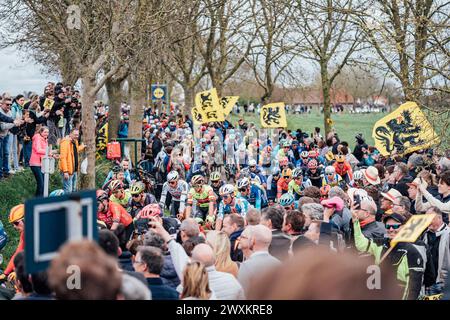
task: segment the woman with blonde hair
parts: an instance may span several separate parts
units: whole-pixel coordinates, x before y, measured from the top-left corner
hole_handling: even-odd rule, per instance
[[[208,274],[204,265],[199,262],[191,262],[185,267],[183,274],[183,289],[179,299],[188,300],[212,300],[216,298],[213,293],[209,287],[209,281]]]
[[[238,273],[238,267],[236,263],[232,261],[230,256],[231,246],[230,241],[226,233],[222,231],[209,231],[206,236],[206,241],[212,248],[215,254],[216,259],[215,266],[217,271],[229,273],[236,277]]]

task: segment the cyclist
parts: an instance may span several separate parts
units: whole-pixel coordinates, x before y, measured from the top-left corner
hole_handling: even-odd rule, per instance
[[[282,177],[278,180],[277,185],[277,199],[279,199],[282,195],[283,194],[288,192],[289,190],[289,184],[292,179],[292,170],[288,168],[282,171]]]
[[[307,169],[306,175],[309,179],[310,180],[312,185],[319,188],[322,187],[322,173],[321,167],[318,166],[318,163],[316,159],[311,159],[308,163],[308,171]]]
[[[295,168],[292,174],[292,180],[289,182],[288,187],[288,192],[293,195],[295,200],[298,200],[303,194],[304,189],[312,185],[310,180],[308,178],[304,178],[302,171],[303,170],[299,168]]]
[[[215,171],[210,174],[210,183],[213,190],[216,196],[216,203],[218,206],[221,200],[220,193],[220,191],[219,193],[221,187],[225,184],[225,182],[221,180],[221,176],[220,172]]]
[[[204,184],[205,180],[202,175],[194,175],[191,180],[191,184],[192,188],[189,190],[187,198],[187,204],[185,218],[189,218],[191,215],[192,207],[195,201],[196,201],[193,218],[200,216],[204,221],[207,215],[214,216],[214,207],[216,199],[213,189],[209,186]]]
[[[251,174],[255,175],[259,178],[261,186],[265,189],[267,188],[267,183],[266,178],[262,173],[261,169],[257,167],[257,163],[256,160],[252,159],[249,162],[249,170]]]
[[[131,198],[131,194],[129,190],[125,190],[124,188],[124,184],[119,180],[115,180],[111,182],[109,187],[111,191],[110,201],[114,203],[120,204],[122,206],[126,209],[128,206],[129,202]]]
[[[363,170],[358,170],[353,173],[353,181],[351,182],[351,186],[355,188],[362,188],[364,187],[364,183],[363,181],[364,177],[364,173]]]
[[[164,209],[166,206],[166,201],[167,193],[169,193],[171,198],[171,202],[169,206],[170,213],[171,217],[183,216],[185,209],[185,205],[188,192],[189,188],[187,182],[179,178],[179,173],[176,171],[171,171],[167,177],[167,181],[164,183],[161,197],[159,203],[161,208]]]
[[[220,189],[219,193],[222,199],[220,203],[217,216],[215,229],[219,231],[222,227],[222,223],[225,215],[228,214],[238,214],[245,217],[249,208],[250,204],[246,199],[242,198],[235,197],[235,187],[231,184],[226,184]]]
[[[131,184],[130,191],[131,197],[128,204],[128,211],[132,217],[135,217],[140,210],[148,204],[157,203],[156,198],[151,194],[145,192],[145,185],[142,181],[138,181]]]
[[[262,208],[267,207],[267,200],[266,200],[262,190],[256,185],[251,183],[250,178],[245,177],[237,181],[237,186],[239,193],[239,197],[245,199],[255,208],[259,210]]]
[[[337,174],[334,166],[327,166],[325,169],[325,173],[322,182],[322,186],[328,185],[332,187],[334,186],[338,186],[341,182],[342,180],[341,176]]]
[[[274,168],[272,174],[268,177],[267,182],[267,194],[269,205],[274,203],[276,198],[277,198],[277,184],[281,176],[281,172],[278,168]]]
[[[343,180],[349,183],[353,180],[353,172],[351,166],[346,160],[346,159],[345,155],[336,155],[335,157],[336,161],[333,165],[337,174],[339,174]]]
[[[295,200],[293,195],[289,193],[286,193],[282,195],[279,200],[279,205],[280,205],[286,210],[294,210],[295,208]]]
[[[0,280],[5,279],[7,275],[8,281],[15,281],[14,263],[14,259],[17,254],[25,249],[25,241],[24,234],[25,226],[24,222],[25,212],[25,206],[22,204],[13,207],[10,211],[9,217],[9,221],[17,231],[19,231],[20,235],[19,239],[19,243],[14,253],[11,257],[3,275],[0,276]]]
[[[136,230],[138,234],[144,234],[148,231],[149,227],[149,223],[151,220],[155,220],[162,224],[164,228],[169,234],[174,235],[176,234],[180,224],[178,220],[174,218],[168,217],[163,217],[163,213],[159,204],[149,204],[142,209],[133,220]]]
[[[308,168],[309,156],[309,152],[305,150],[306,151],[302,151],[300,155],[301,157],[301,159],[297,162],[296,166],[300,168],[301,168],[302,172],[305,173],[307,172]]]
[[[118,224],[123,224],[126,230],[127,239],[131,236],[134,228],[132,223],[133,219],[129,213],[119,204],[110,201],[107,194],[102,190],[97,190],[97,219],[105,223],[108,229],[114,231],[120,225]]]
[[[282,147],[282,148],[279,149],[277,155],[279,159],[280,159],[287,156],[288,160],[292,160],[293,157],[291,151],[290,153],[290,149],[291,145],[289,141],[285,140],[280,143]]]

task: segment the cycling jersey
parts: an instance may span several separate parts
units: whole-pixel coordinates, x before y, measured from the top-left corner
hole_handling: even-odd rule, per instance
[[[304,189],[311,186],[312,185],[310,180],[308,179],[304,179],[301,185],[298,185],[295,180],[290,181],[290,182],[288,185],[288,192],[294,195],[295,200],[298,200],[303,194]]]
[[[268,200],[275,200],[275,199],[277,195],[277,184],[279,180],[280,179],[276,180],[273,177],[273,175],[270,175],[267,180],[267,194]]]
[[[353,174],[351,166],[348,162],[345,161],[343,167],[339,166],[337,162],[334,163],[333,166],[335,169],[336,173],[340,175],[342,178],[347,177],[349,183],[352,179],[353,181]]]
[[[208,207],[210,202],[215,202],[215,197],[213,189],[209,186],[207,185],[203,185],[202,188],[201,192],[197,193],[194,188],[191,188],[189,192],[188,193],[187,200],[187,204],[192,206],[192,205],[195,199],[198,207]]]
[[[220,202],[217,217],[217,219],[223,219],[226,214],[236,213],[242,215],[240,216],[245,217],[247,213],[250,206],[249,202],[246,199],[237,197],[232,201],[235,203],[231,204],[224,204],[223,200]]]
[[[318,188],[321,188],[322,186],[322,178],[321,169],[318,167],[314,173],[309,169],[308,170],[306,173],[306,175],[309,179],[310,180],[312,185]]]
[[[267,198],[265,194],[261,188],[254,184],[252,184],[250,188],[250,193],[248,196],[244,196],[240,194],[239,197],[244,199],[248,201],[250,205],[254,207],[259,210],[266,207],[268,203]]]
[[[284,193],[288,192],[289,188],[289,182],[291,181],[286,180],[286,179],[282,177],[278,180],[277,185],[277,198],[280,198]]]
[[[178,180],[176,187],[171,187],[169,183],[165,182],[163,186],[162,193],[160,201],[160,204],[165,205],[166,198],[167,194],[168,191],[171,196],[173,201],[181,202],[183,205],[183,210],[184,208],[184,203],[186,200],[187,195],[188,191],[189,188],[187,183],[183,180]]]
[[[119,204],[125,208],[129,207],[128,206],[128,204],[131,198],[131,194],[129,190],[125,190],[125,195],[123,199],[120,199],[116,198],[114,194],[110,196],[110,202],[116,203]]]
[[[157,203],[156,198],[151,194],[145,194],[145,197],[144,204],[142,204],[139,202],[133,200],[133,198],[130,198],[128,205],[128,211],[133,218],[143,209],[143,207],[147,206],[148,204]]]
[[[328,185],[332,186],[330,187],[338,186],[342,180],[341,176],[337,174],[332,178],[334,179],[328,179],[328,176],[326,175],[324,175],[322,182],[322,186]]]
[[[222,186],[226,184],[225,183],[224,181],[220,181],[220,183],[216,186],[213,184],[211,184],[211,186],[214,192],[216,199],[216,203],[219,204],[222,199],[221,198],[219,191]]]
[[[104,222],[107,226],[109,229],[113,224],[114,223],[120,223],[124,225],[126,227],[130,225],[132,223],[133,219],[131,216],[120,204],[109,202],[109,204],[107,212],[98,212],[97,216],[99,220]]]

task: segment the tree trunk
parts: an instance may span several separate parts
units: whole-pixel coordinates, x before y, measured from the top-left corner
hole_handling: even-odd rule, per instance
[[[145,89],[141,84],[140,79],[133,79],[129,80],[130,90],[130,100],[131,108],[130,112],[129,133],[129,138],[140,139],[142,138],[142,131],[143,107],[145,104],[145,99],[144,95]],[[139,142],[136,146],[137,148],[137,159],[134,158],[135,152],[135,143],[129,143],[130,149],[130,156],[135,166],[140,159],[141,155],[141,149],[142,143]]]
[[[95,131],[96,127],[94,107],[96,96],[94,89],[96,85],[96,76],[85,72],[82,78],[82,85],[83,89],[82,98],[82,123],[83,143],[85,144],[86,148],[85,148],[88,161],[87,175],[82,175],[81,184],[81,189],[95,189],[96,149],[96,133]]]
[[[324,110],[323,108],[324,114],[324,122],[325,136],[326,138],[331,131],[332,127],[329,121],[330,118],[331,120],[331,108],[330,87],[331,87],[328,75],[328,71],[326,65],[322,65],[321,68],[321,81],[323,98]]]
[[[123,98],[122,86],[123,82],[122,80],[115,80],[111,79],[106,81],[105,85],[108,95],[109,101],[108,124],[108,137],[110,140],[118,137],[118,133],[120,121],[121,111],[121,105]]]
[[[183,88],[185,99],[185,103],[183,112],[186,116],[187,115],[191,116],[191,110],[194,106],[195,105],[194,98],[195,97],[194,88],[187,86],[189,85],[184,85]]]

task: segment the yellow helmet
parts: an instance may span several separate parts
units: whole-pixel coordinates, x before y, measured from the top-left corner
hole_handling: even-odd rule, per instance
[[[344,162],[346,158],[345,155],[339,154],[340,155],[336,155],[335,158],[338,163],[342,163]]]
[[[283,168],[282,175],[284,177],[289,177],[289,179],[292,175],[292,170],[289,168],[285,168],[284,170]]]
[[[10,211],[9,218],[9,222],[12,223],[16,222],[23,219],[25,214],[24,208],[25,209],[23,204],[21,204],[13,207]]]

